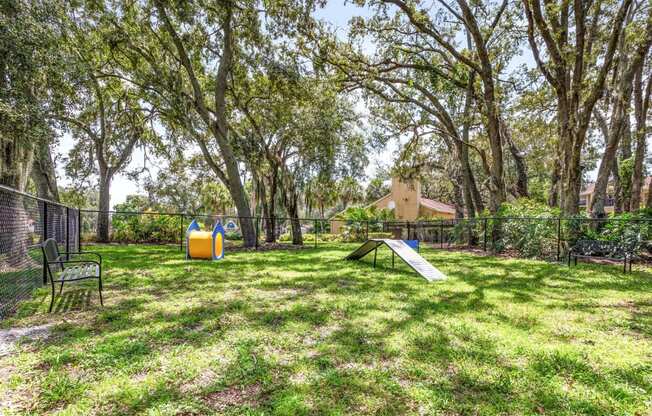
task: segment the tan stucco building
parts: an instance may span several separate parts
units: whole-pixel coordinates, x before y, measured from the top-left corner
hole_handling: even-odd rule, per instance
[[[455,208],[452,206],[439,201],[428,199],[421,196],[421,185],[418,180],[406,182],[395,176],[392,180],[390,193],[371,203],[367,207],[374,206],[379,209],[386,209],[393,210],[396,220],[413,221],[422,218],[451,219],[455,217]],[[331,220],[331,233],[338,233],[341,227],[346,223],[340,220]]]
[[[595,183],[588,183],[584,190],[580,191],[580,202],[579,204],[581,209],[589,209],[595,190]],[[610,183],[607,190],[607,197],[605,200],[605,205],[604,209],[606,213],[610,213],[614,212],[614,208],[615,200],[613,196],[613,187]],[[641,190],[641,206],[644,206],[647,200],[647,196],[650,189],[650,185],[652,182],[652,177],[646,177],[643,182],[643,186]]]

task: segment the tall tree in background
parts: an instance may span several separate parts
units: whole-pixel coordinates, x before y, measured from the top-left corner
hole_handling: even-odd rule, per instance
[[[652,75],[650,72],[649,58],[646,67],[641,67],[634,77],[634,111],[636,127],[635,130],[635,149],[634,162],[632,174],[632,194],[630,207],[632,211],[638,210],[641,206],[641,202],[645,202],[647,207],[652,206],[652,192],[648,192],[647,201],[641,201],[642,192],[645,178],[645,159],[647,151],[647,119],[650,106],[650,100],[652,92]]]
[[[66,168],[71,177],[88,179],[89,175],[97,175],[99,193],[97,235],[98,242],[109,242],[109,220],[111,185],[115,175],[125,169],[137,144],[149,141],[155,135],[151,123],[153,119],[153,112],[143,104],[137,91],[117,77],[107,77],[102,71],[107,67],[110,53],[109,46],[104,43],[101,32],[95,29],[89,20],[83,20],[71,13],[65,44],[67,56],[69,89],[68,98],[61,110],[51,112],[50,117],[60,122],[63,128],[67,129],[77,141],[69,156],[69,162]]]
[[[559,133],[559,163],[555,166],[551,181],[551,194],[562,196],[560,202],[553,198],[552,202],[559,202],[564,214],[573,215],[578,213],[582,174],[581,157],[594,107],[602,95],[608,73],[611,67],[626,16],[633,0],[625,0],[615,5],[601,0],[589,1],[558,1],[542,4],[540,0],[522,0],[528,27],[528,39],[537,66],[556,94],[557,120]]]
[[[272,4],[200,1],[196,2],[176,2],[164,0],[153,0],[144,2],[118,1],[116,10],[105,8],[99,11],[100,18],[110,31],[106,39],[111,45],[117,65],[122,69],[121,76],[138,86],[160,113],[164,123],[171,129],[183,129],[200,149],[208,166],[228,188],[240,217],[245,246],[253,246],[256,238],[248,199],[241,176],[240,165],[233,143],[241,139],[231,127],[234,116],[230,101],[230,93],[233,70],[246,56],[246,52],[257,47],[262,36],[261,21],[263,15],[274,22],[265,24],[266,35],[279,37],[291,34],[291,19],[303,15],[301,3],[287,2],[282,7]],[[297,13],[287,13],[290,9]]]
[[[33,2],[21,0],[13,0],[0,3],[0,183],[23,191],[31,174],[37,182],[39,195],[48,198],[57,198],[56,187],[56,179],[48,163],[51,157],[49,147],[52,143],[54,134],[45,115],[49,107],[53,105],[57,94],[53,88],[56,84],[61,63],[57,51],[57,43],[59,39],[56,22],[59,6],[56,2]],[[34,162],[43,167],[43,171],[32,172]],[[38,176],[43,172],[47,174],[47,185],[40,181],[45,178]]]
[[[466,204],[470,212],[477,212],[483,205],[478,193],[473,190],[474,180],[468,160],[470,126],[461,115],[457,121],[452,116],[450,102],[443,102],[441,97],[455,88],[458,92],[458,103],[464,103],[468,121],[471,110],[481,110],[482,136],[488,139],[488,152],[482,147],[474,147],[481,153],[488,180],[484,183],[488,189],[490,211],[495,213],[506,198],[503,152],[504,138],[500,112],[501,92],[497,80],[509,57],[515,53],[513,42],[505,43],[506,33],[512,30],[511,17],[515,10],[509,10],[507,2],[497,5],[488,5],[477,16],[465,0],[456,0],[456,6],[434,2],[428,4],[399,0],[383,0],[365,2],[377,12],[369,19],[356,19],[352,25],[352,34],[364,38],[371,35],[377,46],[374,56],[368,57],[352,44],[338,46],[336,41],[322,42],[321,56],[345,75],[347,81],[376,94],[383,101],[408,104],[419,107],[437,122],[453,142],[462,167]],[[459,44],[459,37],[466,38],[468,33],[468,50]],[[389,13],[393,10],[399,10],[394,16]]]
[[[625,33],[621,35],[620,43],[619,62],[614,67],[616,83],[613,93],[611,121],[608,130],[608,136],[606,137],[604,153],[600,163],[590,208],[592,217],[601,218],[605,216],[604,206],[611,171],[612,173],[618,147],[624,139],[623,137],[631,133],[626,127],[629,123],[630,111],[634,80],[637,74],[641,73],[646,58],[652,45],[652,8],[648,6],[648,11],[640,23],[644,29],[632,32],[639,34],[639,39],[627,39]],[[634,14],[636,9],[632,8],[629,14]],[[624,144],[628,147],[630,146],[629,139]],[[626,203],[626,210],[630,210],[629,204]],[[630,26],[634,23],[630,22]]]
[[[137,144],[147,141],[155,135],[151,126],[151,111],[141,107],[137,97],[123,88],[120,81],[100,81],[89,71],[89,89],[87,95],[79,94],[77,98],[83,100],[76,103],[78,111],[56,115],[57,119],[63,123],[77,141],[70,155],[67,170],[72,177],[87,177],[87,173],[97,174],[99,194],[97,236],[99,242],[109,242],[109,220],[111,185],[115,175],[125,169]]]
[[[465,53],[456,45],[453,38],[440,30],[440,25],[435,23],[426,9],[418,9],[415,3],[402,0],[382,0],[383,3],[395,5],[404,13],[413,28],[428,39],[430,45],[435,46],[435,52],[444,55],[447,61],[453,63],[454,70],[461,66],[477,75],[481,83],[478,99],[483,116],[484,124],[489,143],[490,157],[486,159],[489,175],[488,183],[490,198],[490,211],[495,214],[499,207],[506,199],[506,188],[504,180],[503,145],[500,111],[500,95],[496,80],[499,70],[500,61],[492,59],[491,45],[496,42],[495,28],[504,21],[509,21],[504,14],[509,3],[505,1],[493,10],[489,9],[490,14],[482,22],[466,0],[457,0],[457,11],[445,3],[441,13],[449,13],[450,19],[463,26],[470,40],[472,55]]]
[[[360,178],[356,177],[346,176],[338,181],[337,186],[341,204],[343,209],[345,209],[351,204],[355,204],[364,201],[364,191],[360,182]]]

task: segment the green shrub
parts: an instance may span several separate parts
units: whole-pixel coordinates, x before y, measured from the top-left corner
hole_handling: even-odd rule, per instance
[[[378,222],[390,221],[395,219],[394,212],[393,210],[385,209],[379,209],[374,206],[368,207],[350,207],[338,215],[333,219],[342,220],[348,222],[355,223]]]
[[[393,237],[392,233],[388,232],[370,232],[368,238],[371,239],[389,239],[393,238]]]
[[[516,250],[521,257],[541,257],[557,251],[557,219],[560,214],[559,209],[550,207],[546,205],[526,198],[522,198],[510,203],[501,204],[497,217],[507,217],[503,219],[490,219],[487,224],[489,241],[494,241],[496,251],[509,250]],[[492,238],[493,231],[501,233]],[[510,218],[518,218],[511,221]]]
[[[142,214],[138,215],[116,214],[112,218],[112,231],[111,240],[115,242],[124,243],[176,243],[183,237],[182,233],[185,232],[184,223],[182,225],[180,216],[170,215]]]
[[[225,238],[226,240],[235,241],[239,241],[243,239],[242,235],[240,232],[232,231],[228,231],[230,232],[225,232]]]

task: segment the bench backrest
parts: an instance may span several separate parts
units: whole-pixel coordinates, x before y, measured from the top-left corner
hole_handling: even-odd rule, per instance
[[[41,246],[43,253],[45,261],[49,263],[61,260],[59,251],[57,243],[55,239],[49,238],[44,241]],[[59,271],[63,268],[61,264],[48,264],[48,267],[53,271]]]
[[[624,257],[633,253],[634,247],[628,244],[618,241],[590,240],[577,240],[573,248],[573,252],[585,255],[605,256],[620,257]]]

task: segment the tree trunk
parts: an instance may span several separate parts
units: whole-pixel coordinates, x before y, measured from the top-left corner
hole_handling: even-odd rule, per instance
[[[469,142],[472,117],[471,113],[473,109],[473,96],[474,92],[473,81],[475,77],[474,71],[469,71],[469,84],[466,89],[462,125],[462,144],[457,140],[454,141],[459,159],[460,163],[462,179],[464,200],[467,212],[468,218],[474,218],[476,213],[480,216],[484,210],[484,206],[470,165],[469,156],[469,148],[467,144]],[[467,31],[467,43],[470,47],[471,43]]]
[[[110,190],[112,179],[112,175],[107,172],[100,172],[99,195],[99,200],[97,226],[97,241],[101,243],[106,243],[110,241],[109,223],[110,221]]]
[[[273,243],[275,240],[274,225],[274,221],[272,217],[267,199],[263,196],[265,195],[262,191],[260,196],[262,196],[261,200],[263,220],[265,232],[265,242],[269,243]]]
[[[265,236],[265,240],[267,243],[271,243],[275,242],[276,238],[275,231],[275,217],[272,210],[269,206],[269,202],[264,204],[265,228],[266,231]]]
[[[295,200],[291,207],[287,209],[290,216],[290,223],[292,226],[292,244],[299,246],[303,246],[303,234],[301,231],[301,221],[299,221],[299,213],[297,201]]]
[[[644,90],[642,79],[642,66],[635,76],[634,87],[634,96],[636,124],[635,139],[636,146],[632,176],[632,189],[631,210],[639,210],[641,206],[642,193],[644,185],[644,161],[646,153],[646,144],[647,114],[652,86],[652,77],[649,77]]]
[[[27,180],[30,171],[33,164],[33,157],[34,153],[31,144],[24,143],[19,139],[6,138],[0,137],[0,184],[11,187],[20,191],[25,191]]]
[[[31,176],[36,186],[38,197],[55,201],[59,201],[59,196],[55,172],[53,160],[52,159],[50,146],[48,140],[41,140],[37,145],[35,152],[35,156]]]
[[[620,186],[619,193],[616,195],[619,201],[620,212],[630,212],[631,208],[631,174],[624,177],[620,177]],[[621,141],[620,146],[621,160],[623,161],[631,159],[632,155],[631,146],[631,124],[629,114],[628,114],[625,121],[625,127]],[[619,176],[622,176],[619,169]]]
[[[463,181],[460,181],[462,175],[459,172],[452,176],[453,180],[451,182],[453,189],[453,199],[455,211],[455,219],[464,218],[464,208],[466,205],[466,201],[462,194],[470,193],[459,184]]]
[[[581,161],[581,146],[574,145],[565,158],[566,164],[566,168],[564,169],[565,177],[562,182],[562,204],[563,210],[567,215],[572,216],[577,215],[579,211],[579,195],[581,191],[582,168]],[[574,140],[576,144],[579,139],[577,136],[584,137],[586,133],[578,133],[575,140]]]
[[[524,157],[520,150],[512,140],[511,133],[507,127],[506,123],[501,118],[501,124],[503,135],[515,164],[516,174],[517,178],[513,188],[515,196],[518,198],[522,197],[526,198],[529,197],[528,186],[528,175],[527,166],[525,162]]]
[[[642,129],[637,129],[635,141],[636,142],[636,146],[634,158],[634,163],[632,175],[632,182],[630,208],[632,212],[641,208],[641,200],[644,182],[643,168],[646,149],[646,142],[645,127]]]
[[[298,195],[296,191],[296,186],[294,182],[293,175],[285,174],[281,182],[282,184],[282,198],[284,206],[290,218],[292,233],[292,245],[303,245],[303,240],[300,219],[299,221],[298,202]]]
[[[247,197],[239,173],[237,162],[233,153],[222,151],[222,156],[227,169],[227,175],[228,181],[227,185],[230,194],[235,204],[240,223],[240,227],[243,237],[245,247],[254,247],[256,243],[256,238],[254,225],[251,217],[251,213]]]
[[[633,82],[636,74],[642,66],[652,43],[652,10],[650,13],[646,27],[645,40],[637,47],[633,56],[630,61],[625,49],[632,46],[622,41],[621,56],[617,71],[622,74],[614,92],[613,113],[608,138],[598,172],[591,208],[592,216],[599,218],[604,216],[604,200],[608,186],[609,172],[612,168],[613,160],[616,156],[616,152],[620,141],[628,133],[629,111],[633,88]],[[631,154],[631,147],[625,152]]]
[[[560,176],[561,166],[559,156],[554,161],[553,171],[552,171],[549,191],[548,198],[548,206],[553,207],[559,207],[559,194]]]
[[[622,183],[618,163],[618,161],[615,157],[612,162],[612,167],[611,172],[613,176],[613,208],[615,213],[621,213],[623,210],[623,202]],[[602,217],[606,216],[604,213]]]
[[[273,171],[270,176],[268,182],[269,185],[268,192],[269,223],[271,226],[270,230],[271,234],[267,236],[267,238],[271,237],[271,240],[265,240],[268,242],[274,242],[276,239],[276,203],[278,188],[278,172],[276,168],[273,168]]]

